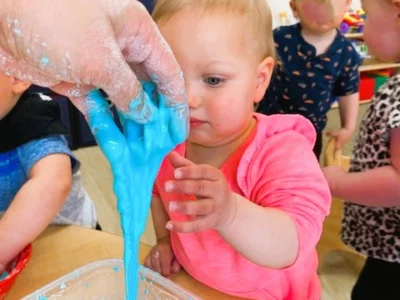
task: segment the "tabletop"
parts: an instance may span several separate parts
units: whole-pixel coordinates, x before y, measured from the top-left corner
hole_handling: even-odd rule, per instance
[[[33,244],[33,254],[31,260],[26,268],[20,275],[11,290],[6,299],[9,300],[19,299],[57,279],[83,266],[96,261],[113,258],[122,258],[123,254],[123,240],[121,237],[103,232],[74,226],[52,226],[43,232]],[[185,272],[183,271],[170,277],[170,279],[189,291],[205,300],[212,299],[227,300],[240,299],[230,296],[224,295],[202,284],[194,279]],[[144,244],[140,244],[139,262],[143,264],[143,262],[152,248]]]

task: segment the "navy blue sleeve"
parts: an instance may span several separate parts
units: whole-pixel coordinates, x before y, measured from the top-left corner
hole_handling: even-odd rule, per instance
[[[346,54],[344,58],[343,66],[341,70],[337,80],[335,84],[334,92],[335,96],[339,97],[351,95],[356,93],[359,91],[360,79],[359,68],[362,62],[361,58],[353,46],[350,44],[343,48]]]

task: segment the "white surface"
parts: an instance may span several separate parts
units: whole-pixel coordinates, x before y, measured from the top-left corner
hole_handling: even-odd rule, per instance
[[[271,8],[274,20],[274,27],[279,26],[279,14],[283,12],[287,12],[288,16],[292,16],[292,15],[289,3],[290,3],[290,0],[267,0]],[[360,0],[354,0],[352,1],[352,5],[351,7],[355,9],[360,8],[361,6]]]

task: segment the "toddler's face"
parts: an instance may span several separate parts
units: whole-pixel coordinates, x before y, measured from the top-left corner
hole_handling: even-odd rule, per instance
[[[395,4],[399,1],[391,0],[364,0],[362,3],[367,15],[364,31],[364,39],[368,46],[371,53],[383,60],[393,61],[400,59],[400,6]]]
[[[246,130],[252,119],[254,103],[261,100],[269,83],[273,67],[273,58],[268,58],[261,63],[259,57],[255,52],[257,40],[262,37],[253,38],[245,23],[240,21],[240,17],[234,13],[228,14],[221,12],[203,13],[186,9],[177,13],[164,23],[159,24],[160,31],[171,47],[174,54],[183,71],[190,108],[191,126],[189,141],[196,144],[211,147],[223,145],[235,140]]]
[[[352,0],[333,0],[329,1],[317,0],[291,0],[291,6],[294,14],[300,21],[303,27],[313,32],[320,33],[324,33],[336,28],[340,25],[346,12],[348,11]]]

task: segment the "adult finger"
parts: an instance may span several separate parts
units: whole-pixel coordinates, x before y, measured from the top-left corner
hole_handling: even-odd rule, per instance
[[[166,106],[172,106],[186,103],[185,86],[181,70],[170,48],[162,36],[153,20],[143,5],[137,1],[131,1],[124,11],[119,14],[115,14],[112,19],[113,27],[115,30],[115,34],[121,46],[125,59],[130,63],[142,64],[148,75],[157,86],[159,92],[167,97]]]
[[[121,112],[129,119],[133,120],[138,123],[144,124],[152,121],[157,108],[152,102],[150,97],[144,92],[141,84],[126,61],[117,43],[113,40],[109,40],[108,46],[104,49],[105,53],[100,54],[97,62],[93,63],[92,77],[90,79],[90,84],[103,89]]]
[[[86,103],[88,114],[88,119],[91,131],[94,135],[99,146],[107,158],[111,165],[113,167],[121,162],[127,146],[125,138],[115,123],[108,106],[108,102],[104,99],[99,90],[95,90],[88,94]]]
[[[179,214],[198,216],[202,216],[207,215],[214,211],[216,206],[215,201],[214,201],[210,199],[200,199],[202,200],[190,201],[171,201],[169,205],[169,208],[170,212],[181,213]]]

